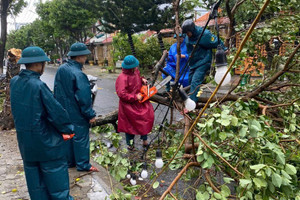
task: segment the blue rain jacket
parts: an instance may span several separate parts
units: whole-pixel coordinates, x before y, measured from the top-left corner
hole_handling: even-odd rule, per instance
[[[89,120],[95,117],[96,115],[95,111],[92,108],[92,102],[90,84],[86,75],[82,71],[83,65],[75,61],[70,59],[68,62],[60,66],[57,71],[54,84],[54,96],[62,105],[67,111],[73,124],[84,126],[89,126]]]
[[[164,69],[164,70],[170,74],[173,78],[172,80],[174,81],[176,74],[176,67],[177,57],[176,59],[177,51],[177,42],[170,47],[168,59],[166,68],[165,66]],[[179,81],[179,83],[183,85],[183,87],[185,87],[189,85],[188,78],[189,74],[189,70],[188,66],[185,70],[186,70],[186,74],[185,72],[181,72],[183,69],[188,59],[188,56],[187,49],[185,41],[183,41],[180,46],[181,50],[181,54],[185,54],[185,58],[181,58],[180,61],[180,73],[183,73],[182,76],[185,74],[185,76],[180,78]],[[166,78],[166,75],[162,74],[162,78]]]
[[[205,30],[203,35],[195,52],[189,64],[190,68],[191,69],[195,68],[200,67],[207,64],[211,64],[212,58],[212,49],[217,48],[218,44],[218,40],[216,36],[212,34],[209,30]],[[190,39],[187,35],[185,39],[186,40],[187,52],[190,55],[203,29],[202,27],[196,26],[194,31],[192,32],[192,36]],[[223,46],[224,50],[228,50],[227,49],[221,40],[220,43]]]
[[[21,154],[23,160],[29,162],[46,161],[59,159],[65,157],[64,147],[64,142],[61,133],[74,133],[74,128],[70,121],[68,113],[65,110],[57,101],[50,90],[45,83],[40,80],[40,74],[29,70],[22,70],[19,75],[15,76],[10,82],[11,102],[11,107],[17,133],[18,144]]]

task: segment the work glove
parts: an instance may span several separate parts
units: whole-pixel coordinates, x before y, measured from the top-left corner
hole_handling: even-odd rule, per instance
[[[73,138],[75,134],[62,134],[63,140],[65,141],[69,140]]]

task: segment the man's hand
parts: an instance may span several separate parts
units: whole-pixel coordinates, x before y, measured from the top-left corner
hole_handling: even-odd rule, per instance
[[[181,58],[185,58],[187,57],[183,54],[181,54]]]
[[[89,122],[90,124],[95,123],[96,119],[95,117],[89,120]]]
[[[147,85],[148,83],[147,79],[143,78],[142,79],[142,83],[143,85]]]
[[[140,101],[142,100],[142,96],[141,93],[138,93],[137,96],[137,100]]]
[[[62,136],[64,141],[65,141],[69,140],[73,138],[75,134],[67,134],[63,133]]]

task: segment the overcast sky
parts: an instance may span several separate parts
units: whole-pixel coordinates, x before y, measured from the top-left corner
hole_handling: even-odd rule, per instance
[[[29,23],[34,21],[38,16],[35,11],[36,5],[39,1],[40,0],[26,0],[27,4],[27,7],[24,8],[21,13],[20,13],[16,16],[9,16],[8,19],[8,32],[15,29],[15,22],[17,26],[18,23]],[[42,0],[42,2],[45,2],[47,0]]]

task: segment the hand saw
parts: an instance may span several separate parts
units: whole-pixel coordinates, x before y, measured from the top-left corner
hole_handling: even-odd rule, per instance
[[[156,94],[160,88],[161,88],[172,80],[172,77],[170,75],[168,76],[160,82],[156,84],[152,87],[151,88],[149,84],[145,85],[143,85],[140,91],[141,97],[142,95],[142,100],[138,102],[142,103],[144,102]]]

